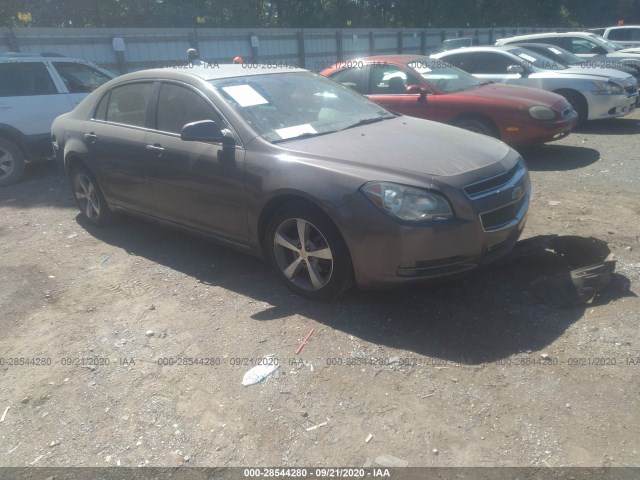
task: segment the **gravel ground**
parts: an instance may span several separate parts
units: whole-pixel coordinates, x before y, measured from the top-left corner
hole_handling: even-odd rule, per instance
[[[407,464],[411,466],[640,466],[640,341],[638,337],[640,264],[640,112],[624,119],[593,123],[555,144],[521,150],[532,175],[534,192],[525,236],[572,235],[605,239],[618,262],[609,287],[591,303],[562,308],[550,307],[531,292],[530,282],[559,266],[556,254],[512,255],[486,269],[449,283],[379,292],[350,291],[332,303],[310,303],[291,294],[259,260],[158,226],[127,218],[109,229],[97,229],[81,223],[69,190],[53,164],[32,165],[24,182],[0,190],[0,329],[0,466],[286,466]],[[261,384],[245,387],[240,384],[251,363],[271,354],[282,364],[276,374]],[[294,351],[312,328],[313,333],[299,356]]]

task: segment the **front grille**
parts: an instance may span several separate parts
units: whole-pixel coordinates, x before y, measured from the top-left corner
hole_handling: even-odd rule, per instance
[[[397,268],[396,275],[403,277],[424,277],[422,278],[448,276],[467,271],[477,267],[477,261],[470,257],[458,256],[444,259],[429,261],[419,261],[408,264],[401,265]]]
[[[520,179],[526,173],[526,169],[522,160],[519,160],[516,165],[506,172],[496,176],[464,187],[463,190],[470,199],[475,200],[494,193],[498,193],[501,189],[507,185],[517,183]]]
[[[527,196],[525,194],[521,199],[516,202],[510,204],[492,211],[481,214],[480,217],[484,231],[495,231],[504,228],[515,220],[524,204],[527,200]]]

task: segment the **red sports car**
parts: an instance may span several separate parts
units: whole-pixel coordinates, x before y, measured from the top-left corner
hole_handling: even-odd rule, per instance
[[[566,136],[577,123],[577,115],[567,100],[560,95],[538,89],[483,82],[446,62],[424,56],[406,55],[389,55],[372,57],[340,62],[320,73],[352,88],[391,110],[404,114],[449,124],[495,137],[511,145],[536,144],[557,140]]]

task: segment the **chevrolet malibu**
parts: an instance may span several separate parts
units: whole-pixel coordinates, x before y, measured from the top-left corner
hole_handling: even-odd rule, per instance
[[[484,82],[442,60],[413,55],[388,55],[360,59],[339,63],[320,73],[356,90],[391,110],[408,115],[449,124],[498,138],[510,145],[540,144],[566,137],[577,122],[577,115],[567,100],[559,95],[537,89]]]
[[[248,69],[241,65],[226,65],[219,68],[162,69],[142,71],[122,76],[93,91],[75,110],[54,120],[51,137],[59,166],[68,179],[82,216],[96,226],[108,225],[117,213],[126,213],[195,233],[267,260],[284,283],[297,294],[313,299],[333,298],[353,284],[366,288],[405,283],[461,273],[501,256],[512,248],[524,226],[530,195],[528,172],[519,154],[498,140],[449,126],[395,114],[337,83],[301,69]]]

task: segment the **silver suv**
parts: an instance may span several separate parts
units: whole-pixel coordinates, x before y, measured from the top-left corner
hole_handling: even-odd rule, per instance
[[[617,26],[600,29],[603,33],[595,32],[602,35],[602,37],[614,42],[626,48],[640,47],[640,25],[628,25],[626,26]]]
[[[113,74],[86,61],[49,54],[36,55],[0,53],[0,187],[20,180],[24,172],[26,163],[34,160],[52,158],[53,154],[50,139],[50,131],[53,120],[58,116],[71,110],[89,93],[112,78]]]

